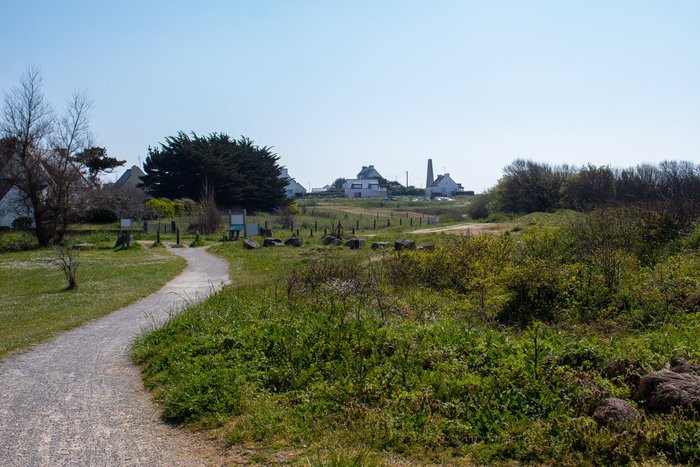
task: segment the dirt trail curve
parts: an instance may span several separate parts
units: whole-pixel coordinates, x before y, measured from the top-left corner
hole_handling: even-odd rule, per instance
[[[199,248],[170,250],[188,260],[187,269],[157,292],[110,315],[77,328],[31,350],[8,358],[0,364],[0,466],[52,465],[190,465],[219,464],[218,454],[189,435],[160,422],[158,410],[143,387],[138,369],[130,362],[129,348],[135,336],[155,323],[161,323],[167,319],[168,311],[199,300],[229,281],[227,262]]]

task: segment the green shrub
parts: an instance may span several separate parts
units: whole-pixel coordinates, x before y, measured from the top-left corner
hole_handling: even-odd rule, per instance
[[[0,252],[7,251],[15,251],[32,249],[38,246],[37,238],[29,232],[19,231],[17,232],[0,232]]]

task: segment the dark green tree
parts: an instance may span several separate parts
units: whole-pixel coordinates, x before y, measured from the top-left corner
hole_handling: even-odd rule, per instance
[[[343,190],[343,187],[346,182],[346,179],[344,178],[337,178],[332,184],[335,190],[339,191]]]
[[[160,147],[150,148],[144,166],[145,175],[142,179],[143,184],[152,196],[174,199],[186,197],[200,201],[203,186],[207,184],[212,190],[219,206],[227,208],[240,207],[255,211],[270,211],[277,207],[288,203],[283,190],[287,182],[279,178],[281,172],[277,155],[271,152],[270,148],[256,146],[253,141],[245,137],[236,140],[223,133],[212,133],[206,136],[188,135],[180,131],[176,136],[167,137]]]
[[[126,161],[107,155],[106,149],[102,147],[91,147],[85,149],[77,154],[74,158],[75,161],[85,167],[88,176],[91,181],[96,183],[100,174],[105,173],[111,173],[114,169],[123,165]]]

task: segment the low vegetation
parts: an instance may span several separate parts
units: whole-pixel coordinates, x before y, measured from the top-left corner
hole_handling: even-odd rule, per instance
[[[122,307],[156,290],[183,269],[185,261],[162,250],[147,250],[135,247],[116,252],[109,249],[89,249],[80,252],[80,267],[76,275],[81,287],[74,290],[66,290],[66,277],[63,271],[54,264],[56,253],[51,247],[26,251],[7,252],[0,254],[0,283],[4,285],[0,298],[0,357],[43,340]],[[96,241],[99,237],[86,237]],[[109,243],[114,244],[113,236]]]
[[[233,242],[213,249],[230,260],[235,285],[173,319],[167,326],[140,339],[133,352],[142,367],[145,381],[162,403],[166,420],[214,431],[233,444],[259,449],[256,460],[269,462],[279,452],[304,460],[363,459],[373,462],[446,462],[625,463],[635,461],[700,463],[700,420],[692,408],[659,415],[634,398],[641,375],[662,367],[675,356],[700,363],[700,228],[674,224],[658,212],[631,209],[608,209],[538,221],[533,215],[521,227],[503,235],[439,236],[435,251],[372,252],[310,246],[246,251]],[[596,406],[608,396],[628,400],[643,413],[642,419],[620,432],[601,427],[591,417]]]

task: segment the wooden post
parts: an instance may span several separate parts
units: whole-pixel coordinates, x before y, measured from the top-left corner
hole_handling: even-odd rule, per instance
[[[352,227],[352,235],[355,236],[355,227]]]
[[[422,225],[422,218],[423,217],[419,218],[419,225]]]
[[[356,228],[359,229],[359,220],[360,219],[356,220]]]
[[[157,231],[157,236],[156,243],[160,243],[160,226],[157,227],[159,227]]]
[[[299,237],[300,236],[299,229],[297,229],[296,236]]]
[[[314,222],[314,230],[316,230],[317,232],[318,228],[318,222],[316,219]]]
[[[387,227],[390,227],[391,226],[390,219],[387,219]]]
[[[376,231],[377,226],[376,225],[376,219],[372,222],[374,223],[373,227]]]
[[[310,237],[313,237],[313,231],[314,233],[313,229],[310,229]]]
[[[176,228],[176,244],[179,245],[180,245],[180,233],[179,228]]]
[[[401,227],[402,225],[402,218],[399,218],[399,223]]]
[[[410,218],[410,226],[413,226],[413,220],[414,219]]]

